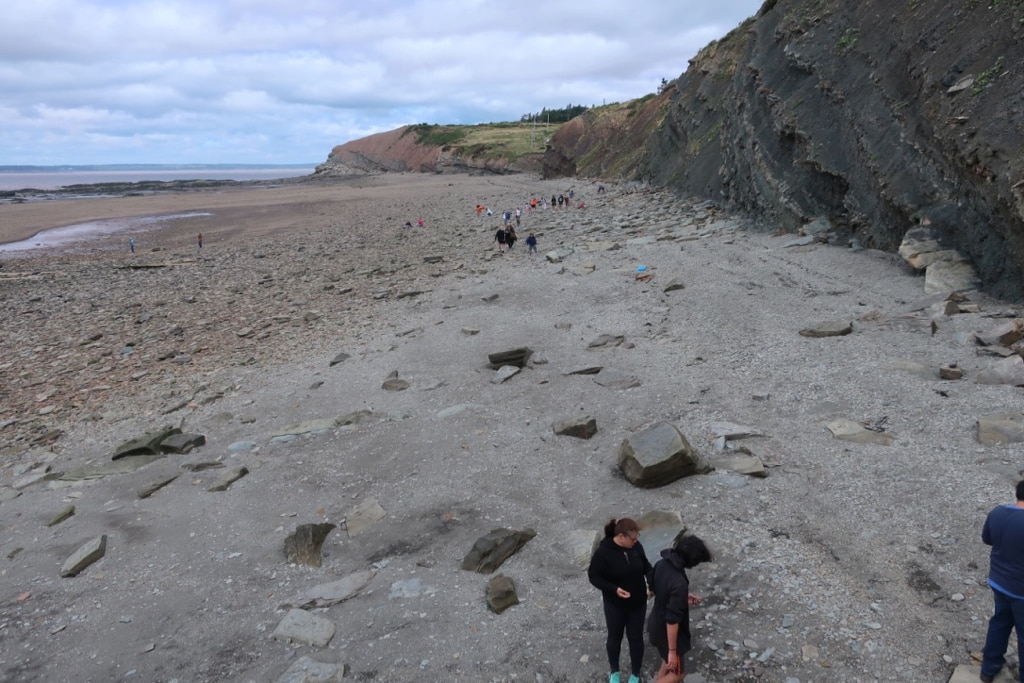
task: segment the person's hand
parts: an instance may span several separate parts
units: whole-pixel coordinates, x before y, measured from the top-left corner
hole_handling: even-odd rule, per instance
[[[620,587],[616,587],[616,593],[620,598],[625,599],[630,598],[631,594],[627,591]]]
[[[676,674],[681,673],[681,663],[677,652],[671,649],[668,654],[667,667],[669,672]]]
[[[701,602],[701,598],[693,593],[688,593],[688,604],[691,606],[698,606]]]

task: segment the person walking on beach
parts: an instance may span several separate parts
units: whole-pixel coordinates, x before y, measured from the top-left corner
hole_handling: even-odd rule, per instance
[[[651,583],[654,594],[654,604],[647,625],[650,642],[659,651],[662,661],[655,683],[677,683],[685,678],[682,658],[691,648],[691,637],[689,625],[689,607],[700,604],[700,598],[689,592],[689,581],[685,570],[713,560],[712,556],[704,541],[695,536],[684,536],[670,549],[663,550],[653,570]]]
[[[507,240],[507,235],[504,224],[496,231],[494,240],[498,245],[499,252],[502,253],[504,252],[504,248]]]
[[[505,229],[506,235],[506,243],[510,252],[513,247],[514,243],[518,240],[518,237],[514,227],[510,224],[508,224]]]
[[[198,247],[200,249],[202,249],[203,245],[203,237],[202,233],[199,233],[197,237]]]
[[[528,248],[528,253],[532,254],[537,252],[537,240],[535,235],[533,231],[529,231],[525,242]]]
[[[647,603],[649,580],[653,570],[638,539],[640,528],[634,520],[627,518],[617,520],[613,518],[604,526],[605,536],[592,556],[588,570],[588,579],[601,593],[607,629],[606,649],[610,668],[609,683],[620,683],[620,651],[624,631],[628,642],[631,662],[631,674],[627,683],[639,683],[644,651],[643,629]]]
[[[982,530],[982,541],[991,547],[988,583],[993,592],[994,612],[989,622],[986,641],[984,647],[980,678],[985,683],[991,683],[1003,668],[1011,631],[1016,629],[1018,657],[1024,650],[1024,479],[1016,483],[1016,501],[1014,505],[999,506],[988,514]],[[1024,666],[1021,666],[1020,681],[1024,683]]]
[[[129,244],[130,252],[133,253],[135,252],[135,242],[134,237],[130,237],[129,240]]]

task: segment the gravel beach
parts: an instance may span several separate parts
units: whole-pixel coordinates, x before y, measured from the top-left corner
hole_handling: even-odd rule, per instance
[[[0,206],[0,243],[27,239],[42,230],[92,221],[183,213],[209,213],[48,250],[0,254],[0,511],[4,593],[0,602],[0,680],[105,681],[607,681],[601,596],[586,580],[578,543],[613,517],[673,512],[717,554],[689,576],[705,603],[693,612],[687,682],[944,681],[974,665],[992,606],[980,527],[992,506],[1009,502],[1024,468],[1024,445],[980,443],[976,423],[984,416],[1020,412],[1021,388],[973,381],[998,358],[983,353],[974,336],[1020,317],[1020,308],[971,292],[954,313],[892,254],[803,242],[696,201],[641,186],[529,177],[399,174],[253,188]],[[622,440],[664,422],[675,424],[714,469],[651,490],[632,486],[617,467]],[[513,580],[520,603],[496,615],[485,602],[489,576],[459,568],[475,541],[494,528],[533,529],[537,534],[497,570]],[[282,625],[312,588],[351,576],[366,581],[339,603],[305,610],[330,637],[319,643],[282,636]],[[167,426],[204,437],[188,454],[111,459],[120,443]],[[317,568],[286,558],[284,540],[301,524],[332,524]],[[518,245],[502,255],[492,242],[502,211],[523,208]],[[487,355],[522,346],[533,351],[520,373],[498,378]],[[60,571],[74,551],[103,536],[104,555],[70,577]],[[588,440],[554,434],[553,422],[594,417],[598,433]],[[569,191],[587,208],[527,210],[527,201]],[[843,420],[869,427],[864,442],[839,440],[829,426]],[[838,320],[852,329],[843,336],[808,337],[800,331]],[[729,462],[742,454],[763,464],[762,476],[737,473]],[[941,380],[940,365],[962,368],[962,380]],[[648,681],[657,669],[657,654],[648,647],[644,670]],[[523,239],[533,230],[540,253],[528,255]],[[74,515],[48,527],[70,505]]]

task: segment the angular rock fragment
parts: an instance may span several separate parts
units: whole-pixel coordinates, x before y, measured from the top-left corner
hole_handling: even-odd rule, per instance
[[[168,426],[157,431],[149,433],[122,443],[115,450],[111,460],[117,460],[124,457],[140,455],[161,454],[160,446],[163,441],[169,437],[181,433],[180,429]]]
[[[159,444],[160,452],[167,453],[186,454],[198,447],[205,445],[206,441],[205,436],[200,434],[179,433],[173,434],[162,440]]]
[[[336,626],[333,621],[307,612],[300,609],[291,609],[277,626],[270,636],[276,639],[316,647],[325,647],[335,635]]]
[[[938,372],[940,379],[951,380],[959,380],[963,378],[963,369],[954,363],[941,365]]]
[[[597,349],[610,348],[621,345],[625,341],[625,337],[622,335],[601,334],[589,343],[587,348],[592,350]]]
[[[504,365],[497,370],[496,370],[491,380],[491,384],[500,384],[511,378],[513,376],[521,372],[521,368],[513,365]]]
[[[461,564],[462,570],[473,571],[486,574],[494,572],[503,562],[514,554],[536,535],[536,531],[528,528],[521,530],[499,528],[492,530],[478,539]]]
[[[213,492],[226,491],[233,483],[247,475],[249,472],[247,468],[243,466],[229,469],[224,474],[214,485],[210,486],[207,490]]]
[[[662,289],[663,293],[668,293],[684,289],[685,285],[680,278],[673,277],[664,285]]]
[[[512,579],[504,575],[500,574],[490,579],[488,583],[486,599],[489,609],[495,613],[500,614],[510,607],[519,604],[519,600],[516,592],[514,583]]]
[[[564,419],[554,423],[552,427],[555,434],[558,435],[570,436],[586,440],[595,435],[597,431],[596,418],[588,416]]]
[[[619,449],[618,466],[630,483],[641,488],[653,488],[663,486],[685,476],[707,473],[711,469],[692,447],[684,436],[673,424],[661,423],[648,429],[632,434],[623,441]]]
[[[355,572],[335,581],[318,585],[301,593],[290,600],[282,607],[294,607],[304,609],[329,607],[342,602],[358,594],[375,575],[374,571],[364,570]]]
[[[861,444],[871,444],[889,446],[896,440],[892,435],[867,429],[862,423],[847,419],[837,419],[828,423],[827,427],[836,439]]]
[[[581,366],[561,373],[566,376],[577,375],[591,375],[600,373],[604,366],[587,365],[585,366]]]
[[[997,346],[1008,347],[1021,340],[1024,335],[1024,320],[1020,319],[1013,319],[1005,322],[985,332],[976,332],[974,335],[976,341],[983,346]]]
[[[977,441],[982,444],[988,446],[1010,443],[1024,443],[1024,414],[1018,413],[1004,413],[979,417],[977,421]]]
[[[55,526],[68,519],[75,514],[76,509],[74,505],[68,505],[51,518],[46,524],[47,527]]]
[[[710,464],[717,469],[722,469],[749,476],[760,478],[767,477],[767,472],[763,462],[756,456],[749,454],[737,454],[717,457],[710,461]]]
[[[408,389],[410,386],[409,382],[399,378],[397,370],[391,372],[382,384],[382,389],[395,392]]]
[[[496,370],[507,365],[523,368],[529,360],[533,353],[532,349],[525,347],[519,347],[509,350],[488,354],[488,360],[491,368]]]
[[[150,497],[157,491],[174,481],[179,476],[178,474],[175,474],[162,477],[148,483],[137,492],[138,499],[145,499]]]
[[[799,333],[801,336],[813,338],[820,338],[849,335],[852,331],[852,324],[847,321],[826,321],[809,328],[802,329]]]
[[[295,531],[284,540],[284,553],[288,562],[303,564],[308,566],[317,567],[322,566],[322,546],[329,533],[337,526],[329,523],[310,523],[297,526]]]
[[[1024,386],[1024,358],[1018,355],[1015,355],[996,361],[991,365],[974,375],[974,381],[981,384],[998,385]]]
[[[366,498],[347,514],[345,525],[348,536],[353,537],[364,530],[375,522],[385,517],[386,513],[375,498]]]
[[[107,535],[101,535],[82,546],[65,561],[60,571],[60,577],[71,577],[75,576],[92,564],[102,558],[105,554],[107,539]]]
[[[339,352],[329,363],[329,367],[332,367],[341,363],[351,358],[351,355],[343,352]]]
[[[308,656],[302,656],[295,661],[274,683],[344,683],[348,673],[348,665],[320,662]]]

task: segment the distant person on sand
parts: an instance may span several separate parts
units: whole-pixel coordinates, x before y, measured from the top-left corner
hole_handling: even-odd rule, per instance
[[[510,224],[505,228],[506,232],[506,243],[510,251],[513,247],[518,238],[517,234],[514,227]]]
[[[537,240],[535,236],[533,231],[530,231],[525,241],[525,242],[528,247],[528,253],[532,254],[537,252]]]
[[[133,237],[129,238],[129,244],[130,252],[133,253],[135,252],[135,241]]]
[[[410,229],[413,227],[411,222],[407,220],[404,225],[405,228]]]
[[[992,590],[994,602],[994,613],[989,622],[986,641],[983,650],[980,678],[984,683],[991,683],[1003,668],[1006,662],[1006,653],[1011,631],[1016,629],[1018,657],[1024,650],[1024,479],[1016,483],[1016,504],[998,506],[988,514],[982,530],[982,541],[991,547],[988,583]],[[1021,681],[1024,682],[1024,666],[1021,670]]]
[[[424,221],[422,218],[418,218],[417,225],[418,227],[423,228],[424,226]]]
[[[614,519],[604,526],[605,536],[592,556],[588,570],[588,578],[591,584],[601,591],[607,630],[606,650],[610,669],[609,683],[620,683],[620,657],[623,634],[625,633],[629,646],[631,665],[630,683],[639,683],[644,651],[643,629],[647,608],[648,588],[653,569],[638,539],[640,527],[633,519]]]
[[[522,213],[521,208],[517,207],[515,211],[515,217],[517,228],[521,223],[521,217]]]
[[[202,233],[199,233],[197,237],[198,244],[198,248],[202,250],[203,244],[203,237]]]
[[[494,240],[498,245],[499,252],[502,253],[504,252],[504,248],[507,240],[507,234],[504,226],[500,226],[496,232]]]

